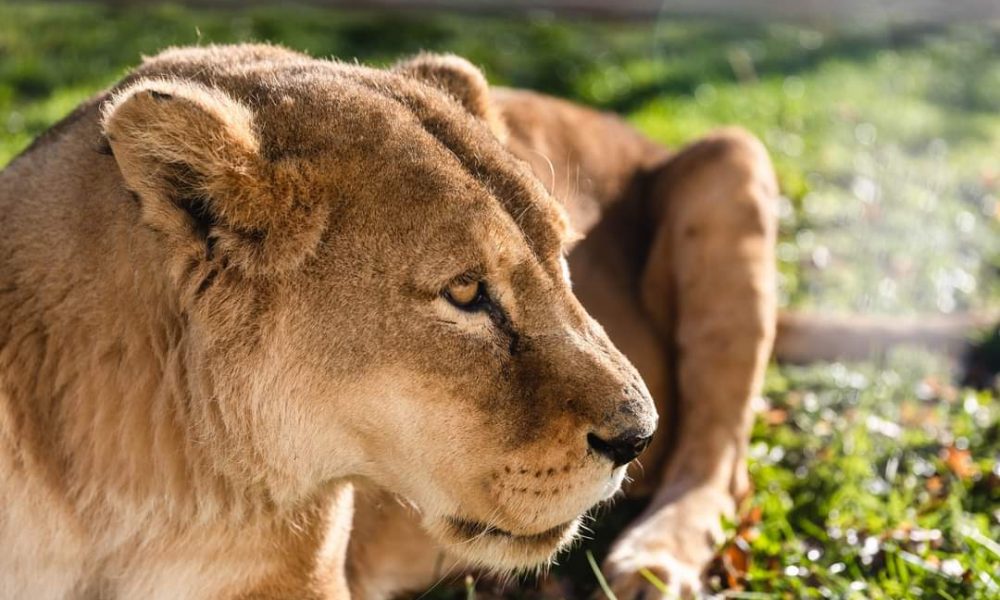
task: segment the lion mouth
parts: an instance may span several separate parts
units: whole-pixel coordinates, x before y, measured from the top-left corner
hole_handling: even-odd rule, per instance
[[[491,538],[519,542],[534,545],[550,545],[558,543],[575,524],[576,519],[564,523],[538,533],[523,535],[514,533],[486,523],[450,516],[447,520],[455,535],[468,540],[486,538]]]

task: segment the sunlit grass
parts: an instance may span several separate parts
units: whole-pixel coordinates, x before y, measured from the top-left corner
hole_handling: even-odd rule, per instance
[[[798,597],[918,598],[923,597],[990,598],[1000,587],[1000,557],[988,542],[1000,538],[997,509],[1000,505],[1000,408],[990,393],[959,389],[949,383],[949,366],[939,358],[925,352],[898,351],[883,360],[857,365],[826,365],[772,369],[766,386],[769,405],[756,424],[751,449],[751,473],[756,489],[733,544],[739,543],[749,563],[733,581],[751,590],[793,593]],[[717,567],[715,584],[726,588],[725,568]]]

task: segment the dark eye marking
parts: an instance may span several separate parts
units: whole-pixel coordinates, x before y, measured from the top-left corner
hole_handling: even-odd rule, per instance
[[[503,307],[492,298],[485,283],[480,280],[464,281],[460,280],[446,288],[441,294],[450,303],[461,311],[472,313],[485,313],[499,332],[508,339],[508,350],[511,355],[515,355],[519,350],[520,337]]]

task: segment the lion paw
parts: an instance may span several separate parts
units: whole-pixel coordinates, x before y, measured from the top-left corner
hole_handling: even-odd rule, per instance
[[[731,514],[735,507],[731,496],[720,490],[694,490],[683,495],[676,501],[649,512],[616,541],[604,565],[611,588],[618,600],[652,600],[696,597],[702,590],[702,572],[711,560],[723,536],[720,518],[725,514]]]

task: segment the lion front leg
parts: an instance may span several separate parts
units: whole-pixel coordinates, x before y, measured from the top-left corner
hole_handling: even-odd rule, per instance
[[[639,571],[646,568],[664,582],[672,594],[691,595],[701,588],[701,574],[722,534],[720,517],[734,514],[737,499],[749,490],[745,459],[752,420],[749,400],[759,392],[773,340],[776,315],[774,247],[776,235],[775,202],[777,191],[773,170],[763,145],[749,134],[738,130],[723,130],[685,149],[656,172],[647,197],[648,216],[654,223],[655,232],[639,285],[640,303],[664,342],[675,420],[659,434],[662,438],[673,432],[672,442],[657,445],[668,455],[659,470],[660,481],[647,511],[618,538],[604,566],[619,599],[653,598],[661,595]]]

